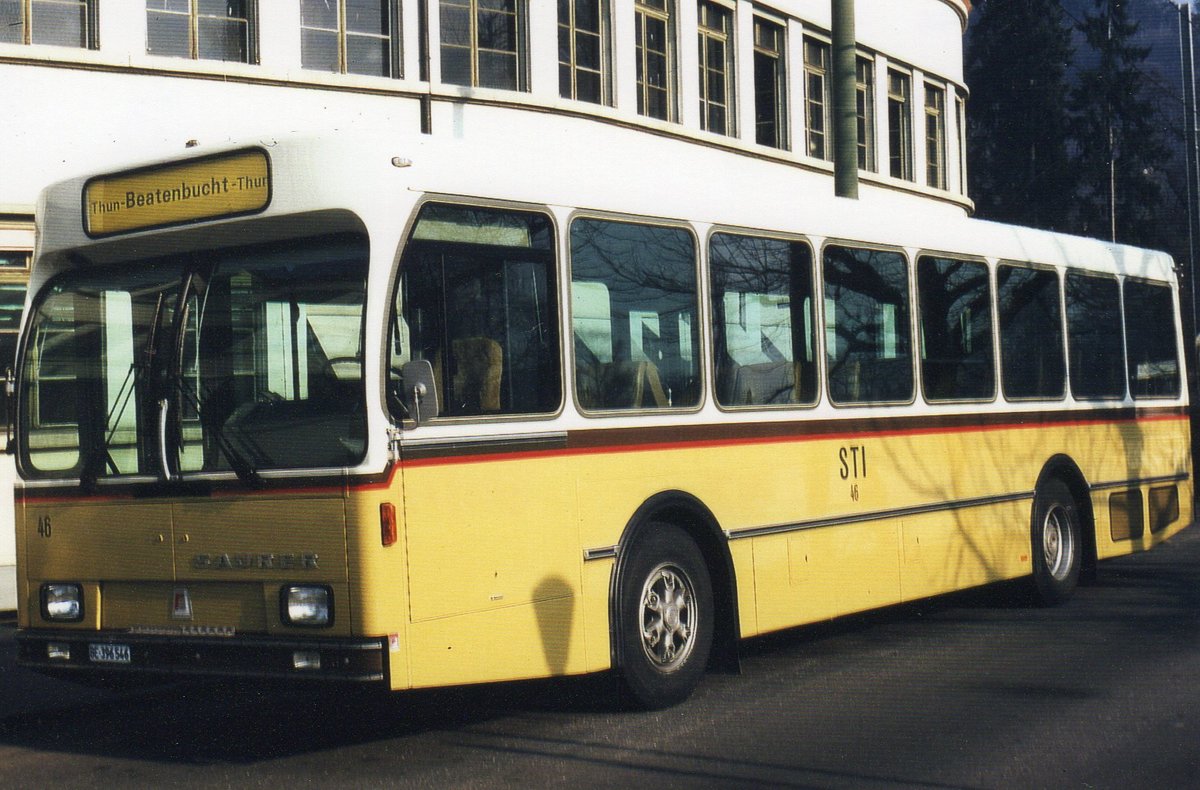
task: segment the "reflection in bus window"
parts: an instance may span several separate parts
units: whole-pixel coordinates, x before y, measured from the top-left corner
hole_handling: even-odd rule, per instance
[[[913,398],[913,381],[907,265],[903,255],[896,252],[829,245],[824,253],[825,311],[826,347],[830,395],[834,402],[846,404],[872,402],[907,402]]]
[[[687,230],[581,218],[571,226],[572,294],[576,388],[581,407],[592,410],[688,407],[699,404],[700,390],[697,284],[694,241]]]
[[[998,268],[998,291],[1002,376],[1005,396],[1015,399],[1061,399],[1065,393],[1065,366],[1062,321],[1057,274],[1053,271],[1005,265]]]
[[[74,470],[84,479],[106,476],[187,472],[347,466],[360,459],[365,449],[361,338],[366,266],[365,243],[360,237],[334,236],[290,245],[239,249],[104,268],[79,268],[57,277],[33,310],[19,417],[27,437],[25,470],[39,476]],[[158,426],[168,426],[165,470]]]
[[[22,419],[28,432],[26,451],[30,467],[41,473],[76,469],[82,461],[81,447],[98,444],[97,430],[107,442],[105,468],[114,475],[150,472],[147,450],[139,446],[138,425],[153,417],[145,414],[154,398],[148,391],[147,348],[152,326],[161,325],[175,304],[181,267],[162,265],[125,272],[122,276],[96,277],[80,272],[58,278],[33,310],[21,399]]]
[[[1073,395],[1078,398],[1110,398],[1119,399],[1125,397],[1124,355],[1120,315],[1120,291],[1117,278],[1087,275],[1077,272],[1068,272],[1066,279],[1066,297],[1069,353],[1069,378]]]
[[[182,421],[178,463],[182,471],[223,470],[242,461],[253,467],[348,465],[363,453],[361,342],[365,250],[346,240],[345,245],[222,256],[211,277],[194,283],[186,303],[180,380]]]
[[[724,406],[816,403],[818,389],[816,373],[812,259],[810,247],[805,243],[721,233],[713,236],[710,245],[717,399]]]
[[[917,274],[919,296],[922,386],[926,399],[933,401],[960,400],[987,400],[995,395],[995,375],[993,353],[991,295],[987,265],[981,263],[923,255],[918,261]]]
[[[1124,283],[1126,332],[1128,355],[1128,376],[1132,395],[1136,398],[1177,397],[1180,393],[1180,374],[1176,343],[1175,311],[1170,287],[1132,280],[1128,280]]]
[[[562,401],[553,227],[546,215],[521,211],[429,204],[423,208],[401,264],[401,285],[396,297],[391,343],[392,373],[397,377],[400,363],[409,359],[426,359],[432,364],[443,416],[453,417],[554,412]]]

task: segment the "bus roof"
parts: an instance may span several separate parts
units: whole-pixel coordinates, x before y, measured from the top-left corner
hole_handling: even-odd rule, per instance
[[[833,197],[831,179],[818,173],[709,146],[695,145],[621,128],[573,128],[584,121],[556,118],[545,138],[532,141],[497,132],[490,146],[470,138],[336,133],[322,136],[256,140],[188,150],[176,159],[145,162],[111,172],[84,175],[52,185],[43,191],[38,205],[39,257],[87,246],[103,260],[103,248],[125,249],[124,240],[136,239],[141,249],[176,238],[189,241],[197,228],[210,243],[228,231],[235,239],[245,223],[273,219],[282,236],[310,227],[306,221],[293,228],[284,220],[320,212],[357,217],[368,230],[383,223],[402,228],[414,202],[422,193],[519,202],[808,236],[816,240],[841,239],[927,251],[1082,268],[1159,280],[1175,280],[1173,261],[1164,253],[966,217],[958,205],[867,184],[859,201]],[[222,180],[227,194],[231,178],[268,180],[224,203],[210,195],[191,196]],[[575,133],[590,131],[600,144],[583,156]],[[262,169],[246,174],[247,162]]]

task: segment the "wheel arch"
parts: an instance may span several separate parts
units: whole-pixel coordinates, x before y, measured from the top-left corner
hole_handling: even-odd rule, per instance
[[[695,543],[704,558],[712,586],[714,609],[714,639],[708,667],[736,673],[740,668],[738,644],[740,631],[736,575],[726,537],[712,513],[698,498],[685,492],[672,490],[658,493],[646,500],[627,522],[617,546],[617,555],[610,583],[609,607],[610,611],[610,646],[613,667],[622,667],[621,640],[616,637],[621,620],[618,608],[625,565],[640,539],[651,530],[656,523],[668,523],[684,530]]]
[[[1081,581],[1089,581],[1095,578],[1097,559],[1096,519],[1091,497],[1091,487],[1082,471],[1072,458],[1064,454],[1059,454],[1050,458],[1044,465],[1038,477],[1035,492],[1041,489],[1044,483],[1050,479],[1058,479],[1067,487],[1077,507],[1081,521],[1082,548],[1080,574]]]

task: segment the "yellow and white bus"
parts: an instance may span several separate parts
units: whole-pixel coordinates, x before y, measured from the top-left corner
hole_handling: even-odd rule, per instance
[[[682,168],[679,142],[616,127],[610,133],[638,143],[581,158],[568,129],[533,140],[495,124],[495,148],[450,135],[330,136],[197,148],[172,159],[70,180],[46,189],[37,208],[41,231],[16,371],[20,662],[66,675],[125,673],[338,679],[405,689],[617,670],[633,700],[652,708],[683,700],[709,665],[734,662],[741,638],[996,581],[1025,577],[1042,602],[1061,602],[1100,560],[1156,546],[1191,522],[1193,493],[1178,285],[1166,254],[967,219],[958,206],[875,191],[858,201],[838,199],[790,169],[709,146],[690,146]]]

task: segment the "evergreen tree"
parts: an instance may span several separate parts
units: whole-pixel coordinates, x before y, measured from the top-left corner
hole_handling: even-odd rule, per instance
[[[1151,50],[1132,44],[1139,25],[1130,17],[1126,0],[1094,0],[1094,10],[1084,16],[1079,28],[1088,47],[1095,55],[1095,63],[1080,69],[1072,96],[1074,157],[1080,181],[1079,198],[1074,207],[1078,232],[1105,239],[1112,239],[1114,218],[1116,241],[1160,248],[1165,241],[1158,236],[1158,220],[1163,197],[1157,172],[1163,168],[1169,157],[1153,102],[1149,101],[1142,67]]]
[[[1066,149],[1069,132],[1067,68],[1072,57],[1071,34],[1058,0],[987,0],[977,3],[968,45],[966,76],[972,92],[968,129],[970,192],[980,217],[1055,230],[1066,230],[1071,197],[1077,186]]]

